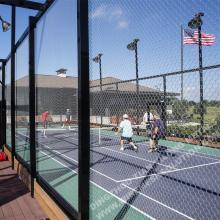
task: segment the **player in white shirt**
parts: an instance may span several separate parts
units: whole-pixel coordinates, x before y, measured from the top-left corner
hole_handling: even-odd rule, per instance
[[[119,133],[122,129],[121,141],[120,142],[121,147],[120,150],[124,151],[124,142],[126,141],[132,146],[135,151],[139,150],[138,149],[136,145],[134,144],[132,140],[133,132],[132,128],[131,123],[128,119],[128,115],[126,114],[124,114],[123,117],[123,121],[120,123],[118,131]]]
[[[147,136],[149,132],[149,135],[151,130],[153,119],[154,118],[152,113],[147,111],[144,115],[143,117],[143,121],[146,126],[146,130]]]
[[[150,112],[146,112],[143,117],[143,122],[147,124],[148,123],[152,122],[154,117],[153,118],[153,114]]]

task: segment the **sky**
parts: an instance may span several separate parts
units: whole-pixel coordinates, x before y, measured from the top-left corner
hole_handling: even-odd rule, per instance
[[[181,25],[186,28],[189,21],[197,12],[201,11],[205,13],[202,29],[205,33],[215,34],[216,38],[216,42],[214,46],[208,47],[203,47],[203,66],[219,64],[220,58],[220,45],[219,41],[220,37],[220,17],[219,13],[220,5],[220,0],[118,0],[93,0],[89,2],[89,34],[90,56],[90,79],[99,79],[99,71],[97,63],[92,62],[92,58],[99,53],[103,53],[102,62],[103,77],[111,76],[122,79],[135,79],[135,56],[134,51],[130,51],[125,47],[135,38],[141,39],[138,43],[138,52],[139,76],[142,77],[176,71],[180,71],[180,50],[181,44],[180,40],[181,34],[180,29]],[[57,0],[47,13],[43,16],[36,29],[36,65],[37,73],[44,74],[54,75],[58,69],[66,67],[68,75],[77,76],[77,27],[76,0]],[[220,84],[219,69],[204,72],[204,98],[209,99],[220,99],[217,94],[219,94],[220,90],[218,86]],[[199,100],[199,80],[198,73],[191,73],[184,75],[184,97],[190,100]],[[28,70],[28,41],[26,40],[18,50],[16,64],[17,72],[16,76],[19,78],[27,74]],[[184,45],[184,69],[198,68],[198,45]],[[36,14],[36,11],[23,9],[17,9],[17,15],[16,34],[17,40],[25,28],[28,24],[28,16]],[[10,32],[6,33],[0,32],[0,38],[2,43],[0,43],[0,52],[1,58],[7,57],[10,49]],[[180,76],[168,77],[167,82],[167,91],[180,92]],[[162,89],[163,84],[161,79],[139,81],[141,85]],[[0,5],[0,13],[3,18],[10,21],[10,8],[6,6]]]

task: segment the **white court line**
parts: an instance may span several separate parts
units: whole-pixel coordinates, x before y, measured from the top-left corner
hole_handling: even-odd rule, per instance
[[[197,154],[201,152],[193,151],[189,151],[192,153],[187,152],[182,149],[173,149],[172,147],[168,147],[169,149],[169,151],[176,152],[180,152],[184,154],[188,154],[194,156],[208,159],[212,160],[220,161],[220,160],[216,158],[204,156],[202,155]],[[181,152],[182,151],[184,152]]]
[[[173,211],[189,219],[193,220],[194,219],[182,213],[177,210],[173,209],[173,208],[166,205],[165,204],[158,201],[142,193],[135,190],[136,189],[131,188],[124,184],[122,184],[122,185],[131,190],[136,192],[145,197]],[[131,205],[122,199],[111,193],[97,184],[92,181],[89,181],[98,187],[102,189],[108,193],[115,197],[121,201],[127,204],[141,213],[148,217],[152,218],[152,217],[143,212],[137,208]],[[207,165],[215,164],[220,163],[220,162],[212,162],[214,163],[200,165],[186,168],[178,169],[170,171],[165,172],[167,173],[174,172],[181,170],[191,169],[197,167],[199,167]],[[63,166],[67,168],[72,171],[72,172],[77,173],[77,172],[73,170],[59,161],[53,158],[47,154],[41,151],[44,155],[46,155]],[[47,146],[49,149],[50,147]],[[118,152],[120,153],[122,153],[123,152]],[[162,173],[164,172],[159,173],[161,174]],[[159,174],[155,174],[158,175],[160,175]],[[43,145],[45,146],[47,145]],[[103,148],[105,148],[104,146]],[[117,152],[119,151],[115,151]],[[73,158],[72,160],[74,160]],[[59,153],[60,155],[60,152]]]
[[[67,129],[65,128],[49,128],[45,129],[47,132],[48,131],[78,131],[78,129],[74,128]],[[43,132],[45,130],[44,129],[40,129],[36,129],[36,131],[40,131]]]
[[[144,197],[145,197],[166,208],[171,210],[172,211],[177,213],[182,216],[186,217],[187,219],[194,220],[193,218],[173,208],[169,206],[168,206],[165,204],[146,195],[130,187],[125,185],[126,184],[122,184],[123,186],[143,196]]]
[[[61,156],[66,158],[77,163],[78,165],[78,161],[72,158],[68,157],[68,156],[63,154],[60,152],[56,150],[54,150],[48,146],[43,144],[42,145],[44,146],[50,149],[50,150],[55,152],[56,154],[61,155]],[[109,179],[117,183],[117,182],[121,182],[121,180],[116,180],[98,171],[92,168],[89,169]]]
[[[127,181],[141,179],[146,177],[155,176],[159,175],[172,173],[180,171],[192,169],[200,167],[207,166],[215,164],[219,164],[220,162],[220,161],[216,161],[218,162],[206,163],[208,164],[202,164],[194,166],[183,168],[173,170],[167,171],[165,171],[158,173],[148,175],[136,177],[122,180],[121,182],[125,182]]]
[[[207,155],[219,158],[220,160],[220,156],[217,155],[213,155],[208,153],[204,153],[196,150],[190,149],[188,150],[179,148],[171,147],[166,145],[164,145],[170,149],[173,149],[174,151],[174,149],[188,153],[189,152],[201,154],[208,156]],[[213,159],[215,158],[209,157],[207,157]],[[201,146],[198,146],[198,147],[202,147]],[[178,142],[181,143],[183,142]],[[187,144],[189,143],[184,143]],[[203,147],[204,147],[206,146],[202,146]]]
[[[194,155],[195,152],[195,156],[199,157],[208,158],[206,159],[218,160],[219,162],[220,157],[220,156],[213,155],[200,152],[193,150],[188,150],[188,151],[183,149],[170,147],[171,146],[165,146],[170,149],[169,150],[176,152],[178,152],[178,151],[182,153],[183,151],[185,154]],[[78,139],[65,135],[62,136],[67,137],[74,140],[78,140]],[[145,144],[143,143],[139,143],[139,145]],[[92,145],[98,146],[100,145],[96,145],[94,144]],[[207,155],[212,156],[210,157],[206,157],[208,156]],[[207,156],[201,156],[204,155],[205,155]],[[201,154],[202,154],[202,155],[198,155]],[[217,159],[218,157],[219,159]],[[192,153],[189,153],[190,152]]]
[[[146,213],[142,211],[136,207],[128,203],[124,200],[112,193],[108,191],[99,185],[94,182],[90,180],[90,182],[94,185],[98,187],[104,191],[108,193],[119,200],[120,201],[128,205],[132,208],[139,212],[145,216],[153,220],[157,220],[156,219]],[[65,167],[70,170],[74,173],[78,174],[78,173],[64,164],[54,158],[53,158],[49,155],[42,151],[40,152],[43,153],[43,154],[48,156],[49,157],[53,160],[55,161],[64,167]]]
[[[111,149],[110,149],[106,147],[100,147],[98,148],[102,148],[112,151],[122,154],[126,155],[127,156],[133,157],[134,158],[146,161],[150,163],[155,163],[155,161],[148,160],[141,157],[138,157],[125,153]],[[165,167],[172,169],[175,169],[175,167],[173,167],[159,163],[156,164],[158,164]],[[71,137],[68,138],[75,140],[79,140],[78,139]],[[93,146],[97,146],[97,147],[101,145],[92,144]]]
[[[125,153],[118,151],[105,147],[99,147],[102,148],[115,152],[116,152],[120,154],[121,154],[131,157],[141,160],[146,161],[150,163],[155,163],[155,161],[148,160],[141,157],[139,157]],[[172,169],[176,168],[174,167],[173,167],[159,163],[156,164],[158,164],[165,167]],[[97,146],[99,145],[94,145]]]
[[[115,152],[116,152],[120,154],[123,154],[127,156],[135,158],[141,160],[151,163],[155,163],[155,161],[148,160],[141,157],[138,157],[125,153],[111,149],[110,149],[106,147],[99,147],[102,148]],[[159,163],[156,164],[158,164],[165,167],[172,169],[175,169],[175,167],[173,167]],[[77,140],[78,140],[78,139],[71,137],[70,138],[70,139]],[[94,145],[92,146],[100,146],[98,145],[92,144]],[[40,144],[45,146],[47,146],[41,143]],[[26,136],[25,134],[24,136]],[[63,136],[65,136],[64,134]]]
[[[137,177],[121,180],[116,180],[96,170],[92,168],[89,168],[95,172],[99,173],[100,175],[104,176],[109,179],[110,179],[115,182],[125,182],[130,180],[134,180],[144,178],[148,176],[152,176],[164,174],[171,173],[184,170],[192,169],[194,168],[206,166],[220,163],[220,162],[218,159],[217,162],[216,162],[205,164],[198,165],[190,167],[183,168],[177,169],[166,171],[160,173],[148,175]],[[78,163],[79,162],[65,155],[63,155],[58,151],[54,150],[48,146],[44,144],[40,144],[50,149],[58,154],[63,156],[64,157],[68,158],[68,159]],[[133,157],[144,160],[149,161],[143,158],[138,157],[121,152],[111,149],[105,147],[101,147],[99,148],[104,148],[113,151]],[[71,139],[78,140],[76,139],[71,137]],[[167,166],[166,167],[170,168],[170,166]],[[24,136],[27,136],[23,134],[21,134]],[[160,165],[164,166],[166,165],[164,165],[160,164]],[[98,146],[100,145],[95,145]]]

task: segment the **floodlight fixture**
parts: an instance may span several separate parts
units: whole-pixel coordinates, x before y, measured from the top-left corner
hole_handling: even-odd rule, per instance
[[[5,32],[9,30],[11,25],[10,23],[2,19],[1,15],[0,18],[0,19],[2,23],[2,28],[4,33]]]
[[[127,49],[130,50],[135,50],[137,48],[137,44],[139,40],[140,39],[134,39],[133,42],[132,42],[127,45]]]
[[[201,18],[203,15],[204,17],[204,13],[202,12],[198,12],[200,13],[195,14],[194,18],[192,19],[188,22],[188,26],[193,29],[196,29],[202,26],[203,22]]]
[[[99,63],[101,60],[101,56],[104,54],[100,53],[95,57],[93,59],[94,62]]]

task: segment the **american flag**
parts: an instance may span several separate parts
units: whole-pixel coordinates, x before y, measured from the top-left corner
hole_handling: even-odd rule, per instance
[[[198,31],[193,31],[189,29],[184,29],[184,33],[183,44],[199,44],[199,39],[198,41],[199,36]],[[205,46],[212,46],[215,42],[215,35],[213,34],[209,34],[202,32],[201,33],[201,44]]]

